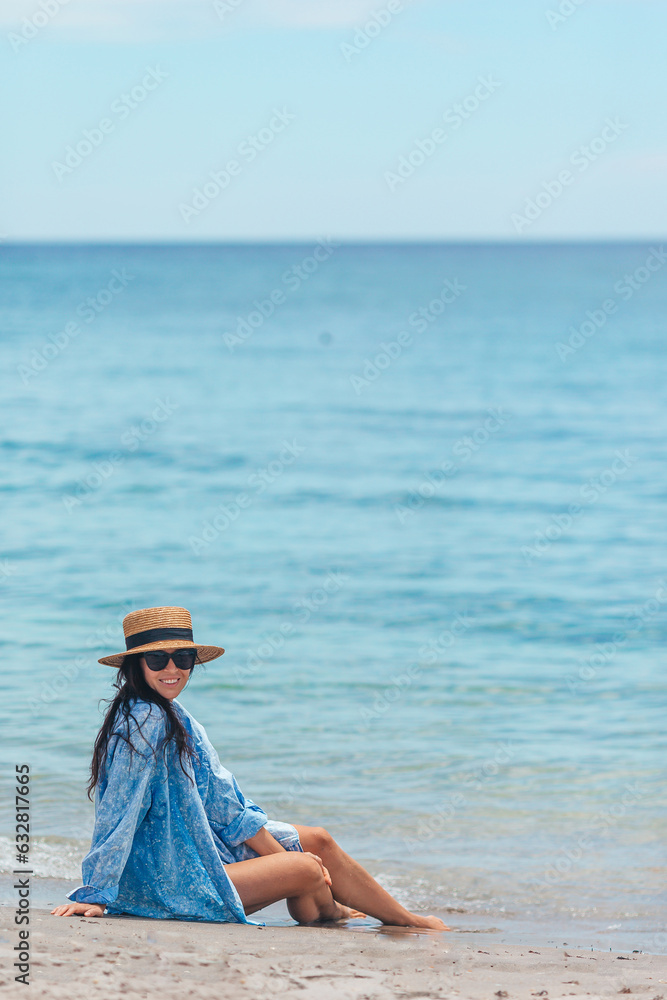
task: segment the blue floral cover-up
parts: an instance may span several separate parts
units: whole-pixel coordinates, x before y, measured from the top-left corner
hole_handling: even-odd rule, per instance
[[[165,762],[161,748],[153,752],[165,734],[165,717],[159,705],[136,699],[131,711],[141,727],[130,717],[128,730],[119,714],[109,741],[103,776],[95,789],[95,823],[91,846],[81,865],[84,884],[67,895],[70,900],[105,905],[107,914],[129,914],[153,918],[244,923],[263,926],[265,922],[248,920],[237,891],[223,865],[260,856],[245,843],[264,826],[289,851],[303,851],[296,829],[290,824],[269,820],[265,812],[242,793],[233,774],[222,766],[204,728],[174,699],[172,703],[190,736],[199,761],[194,764],[184,755],[183,766],[194,782],[194,787],[181,768],[174,741],[168,743]],[[137,751],[131,755],[127,743],[117,733],[128,735]]]

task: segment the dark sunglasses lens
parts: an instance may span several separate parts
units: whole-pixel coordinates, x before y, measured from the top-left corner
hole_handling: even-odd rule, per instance
[[[178,669],[191,670],[194,666],[196,658],[196,650],[184,649],[186,650],[178,650],[171,656],[164,651],[147,651],[144,655],[148,668],[152,671],[157,672],[165,669],[171,658]]]
[[[143,654],[148,668],[153,671],[159,671],[165,668],[169,660],[169,655],[162,651],[149,651]]]
[[[171,656],[177,668],[185,670],[191,670],[194,666],[196,658],[196,650],[178,650]]]

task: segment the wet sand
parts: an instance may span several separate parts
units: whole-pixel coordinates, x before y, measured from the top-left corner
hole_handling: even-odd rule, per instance
[[[130,917],[58,918],[43,910],[32,910],[30,991],[15,981],[13,946],[19,941],[11,909],[0,909],[2,962],[0,981],[3,996],[52,998],[57,1000],[94,993],[106,997],[180,999],[185,995],[202,1000],[254,1000],[284,996],[310,1000],[384,1000],[391,998],[462,998],[466,1000],[500,1000],[504,998],[615,998],[625,993],[650,1000],[667,999],[667,956],[551,948],[479,944],[472,936],[382,928],[356,933],[343,926],[311,927],[274,927],[147,920]]]

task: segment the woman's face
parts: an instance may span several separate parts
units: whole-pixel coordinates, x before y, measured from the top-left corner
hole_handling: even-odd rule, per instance
[[[152,671],[148,668],[144,657],[142,656],[140,661],[146,683],[163,697],[172,700],[178,696],[185,687],[190,677],[191,671],[178,669],[171,658],[164,669],[160,671]],[[176,651],[172,648],[164,651],[170,654]]]

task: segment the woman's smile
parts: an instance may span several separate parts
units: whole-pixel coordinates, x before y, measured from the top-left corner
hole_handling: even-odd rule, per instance
[[[172,700],[180,694],[188,682],[190,675],[190,671],[182,670],[176,667],[173,660],[169,661],[161,671],[151,671],[146,664],[145,658],[141,656],[141,665],[146,683],[163,697]],[[164,651],[173,654],[175,649],[169,649]]]
[[[143,672],[148,685],[165,697],[171,700],[181,693],[188,681],[189,677],[189,672],[179,670],[177,674],[171,674],[159,672],[152,672],[146,667]]]

